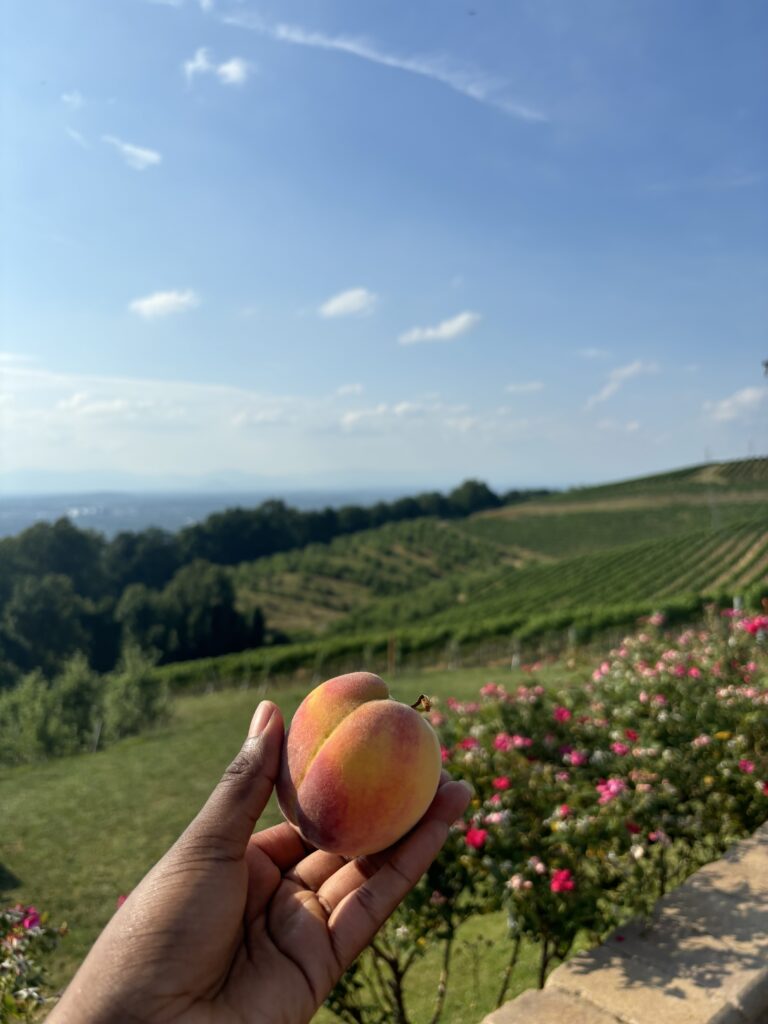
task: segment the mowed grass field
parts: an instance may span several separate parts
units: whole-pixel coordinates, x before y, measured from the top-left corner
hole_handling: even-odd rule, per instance
[[[267,690],[232,690],[176,700],[171,723],[161,729],[120,743],[102,752],[0,771],[0,881],[4,902],[28,901],[50,912],[53,923],[67,922],[70,929],[52,963],[52,979],[57,986],[65,984],[116,907],[117,896],[128,892],[163,853],[195,814],[242,743],[255,704],[264,695],[278,703],[288,721],[307,691],[307,684],[276,683]],[[478,1019],[491,1008],[508,953],[503,916],[468,923],[457,952],[456,975],[460,975],[444,1019],[453,1022]],[[497,667],[402,674],[390,684],[394,696],[412,703],[421,692],[442,697],[471,697],[485,681],[494,680],[509,686],[531,681],[530,674]],[[435,950],[414,973],[414,998],[424,1005],[415,1020],[428,1020],[439,971]],[[556,684],[588,676],[586,665],[580,674],[552,665],[536,675],[536,682]],[[533,950],[528,951],[516,979],[519,988],[534,983]],[[273,799],[265,813],[263,825],[273,824],[281,817]],[[336,1020],[324,1011],[317,1020]]]

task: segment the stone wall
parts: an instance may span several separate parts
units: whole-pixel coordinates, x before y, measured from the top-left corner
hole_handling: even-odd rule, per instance
[[[722,859],[704,867],[659,902],[650,921],[632,923],[615,931],[601,946],[572,958],[551,973],[543,990],[529,990],[486,1017],[483,1024],[768,1024],[768,823],[746,840],[733,846]]]

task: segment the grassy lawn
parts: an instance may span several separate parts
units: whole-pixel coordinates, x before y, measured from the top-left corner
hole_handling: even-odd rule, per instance
[[[6,878],[5,900],[32,902],[49,911],[54,924],[66,920],[71,928],[53,963],[53,979],[58,985],[66,982],[111,914],[118,894],[127,893],[171,844],[202,805],[229,760],[239,749],[255,704],[263,694],[277,701],[288,720],[307,690],[305,685],[275,683],[266,691],[232,690],[176,700],[173,722],[152,733],[124,741],[103,752],[0,771],[0,879]],[[461,1000],[445,1019],[460,1021],[469,1009],[478,1019],[491,1004],[507,956],[503,919],[469,923],[457,955],[456,973],[462,975]],[[434,695],[468,697],[490,679],[516,686],[532,677],[502,667],[402,674],[392,684],[393,695],[410,703],[422,692]],[[438,969],[428,954],[423,968],[414,971],[414,987],[424,991],[424,1011],[433,997]],[[565,681],[564,671],[554,666],[535,676],[537,681]],[[266,825],[277,821],[280,813],[272,802],[262,819]],[[471,979],[480,970],[484,981],[479,987]],[[479,954],[482,937],[494,940]],[[478,1000],[478,1013],[465,999]],[[15,887],[7,887],[11,875],[19,881]]]

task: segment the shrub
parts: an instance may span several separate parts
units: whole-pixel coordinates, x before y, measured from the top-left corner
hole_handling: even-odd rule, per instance
[[[116,672],[108,678],[105,689],[103,715],[103,736],[106,743],[124,736],[136,734],[150,726],[167,719],[170,707],[167,684],[154,674],[154,661],[142,653],[137,646],[129,646],[124,651],[122,661]]]
[[[567,956],[577,941],[599,942],[619,923],[648,911],[662,894],[768,818],[768,747],[765,740],[768,615],[712,614],[705,628],[687,629],[673,637],[663,632],[664,614],[651,615],[642,631],[626,639],[599,664],[581,688],[548,690],[534,681],[511,692],[492,682],[483,687],[477,700],[435,702],[430,719],[440,733],[446,770],[473,783],[475,798],[465,820],[453,825],[448,843],[429,872],[347,979],[335,990],[329,1005],[343,1020],[367,1024],[389,1019],[408,1021],[402,982],[429,940],[443,945],[442,990],[448,982],[455,925],[467,915],[506,910],[509,926],[510,966],[498,996],[501,1003],[522,941],[538,946],[540,985],[554,962]],[[438,992],[433,1023],[439,1019],[443,996]]]
[[[34,906],[17,906],[0,910],[0,1024],[38,1019],[38,1013],[49,1000],[45,995],[45,972],[41,959],[54,949],[60,936],[66,933],[65,926],[55,929],[47,924],[46,915],[41,915]]]

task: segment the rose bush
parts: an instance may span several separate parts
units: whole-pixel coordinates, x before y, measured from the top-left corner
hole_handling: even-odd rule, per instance
[[[35,1019],[47,1001],[44,992],[44,970],[40,959],[53,950],[65,929],[48,926],[46,915],[41,915],[35,906],[17,906],[0,910],[0,1022],[30,1021]]]
[[[337,990],[334,1011],[349,1021],[408,1020],[401,991],[404,974],[430,943],[443,942],[443,968],[432,1021],[439,1019],[457,925],[469,915],[506,909],[511,940],[510,969],[498,994],[501,1003],[522,940],[538,943],[540,985],[554,961],[568,956],[576,940],[596,943],[628,917],[648,912],[662,894],[768,818],[768,684],[766,680],[768,616],[712,612],[706,626],[667,636],[662,616],[653,616],[597,666],[583,686],[554,691],[534,683],[510,690],[492,681],[482,687],[477,700],[434,702],[431,719],[441,736],[444,768],[474,784],[476,795],[466,820],[454,824],[451,838],[435,865],[362,962],[367,984],[362,985],[360,967],[354,977],[358,1002],[352,1014]],[[369,1011],[360,1010],[362,993],[367,993]]]

